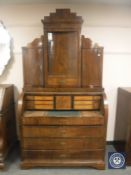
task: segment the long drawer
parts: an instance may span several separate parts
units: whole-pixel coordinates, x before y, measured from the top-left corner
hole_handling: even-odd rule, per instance
[[[80,150],[68,150],[70,151],[62,150],[23,150],[22,152],[23,158],[34,159],[87,159],[91,160],[98,159],[98,160],[100,159],[104,159],[104,150],[87,151],[87,150],[82,151]]]
[[[51,137],[55,138],[59,137],[68,138],[73,138],[92,137],[103,137],[104,135],[104,130],[103,126],[23,126],[22,129],[22,133],[23,137],[38,138],[47,137],[51,138]]]
[[[25,95],[25,99],[24,97],[25,102],[25,106],[26,110],[99,110],[100,108],[102,97],[99,95]]]
[[[72,150],[76,149],[83,150],[103,149],[104,145],[104,138],[86,138],[78,139],[70,138],[72,139],[64,138],[49,138],[51,139],[45,138],[35,138],[37,139],[31,138],[24,138],[23,141],[23,149],[28,150],[59,150],[63,149],[68,150]]]

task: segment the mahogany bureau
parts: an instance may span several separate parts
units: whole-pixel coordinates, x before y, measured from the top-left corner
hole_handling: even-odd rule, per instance
[[[103,48],[98,46],[93,47],[90,39],[80,36],[81,26],[83,21],[81,17],[77,16],[75,13],[71,13],[69,9],[57,9],[55,13],[51,13],[50,16],[46,17],[42,21],[44,28],[44,36],[35,40],[22,49],[23,56],[24,84],[23,92],[19,100],[19,104],[20,118],[19,122],[20,128],[21,156],[21,167],[25,168],[53,166],[70,167],[80,167],[78,166],[91,167],[101,169],[105,169],[105,156],[106,134],[108,110],[107,102],[103,87],[102,86],[102,72],[103,52]]]

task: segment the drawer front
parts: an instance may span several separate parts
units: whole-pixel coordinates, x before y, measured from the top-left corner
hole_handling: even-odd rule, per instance
[[[99,110],[100,108],[101,97],[99,96],[74,96],[74,110]]]
[[[38,95],[26,95],[25,98],[25,100],[33,100],[38,101],[36,100],[40,101],[38,100],[43,101],[53,101],[54,97],[52,96],[46,96],[40,95],[42,96]]]
[[[83,101],[87,101],[96,100],[100,100],[101,98],[101,96],[99,95],[95,96],[91,95],[90,96],[88,95],[80,96],[82,95],[77,96],[79,95],[75,95],[74,98],[74,100],[78,101],[76,100],[80,101],[78,100]]]
[[[74,125],[78,126],[82,125],[80,126],[86,125],[84,126],[91,125],[103,125],[104,123],[104,118],[101,113],[96,113],[93,111],[86,111],[86,112],[85,116],[84,114],[76,115],[77,116],[64,117],[59,115],[59,117],[54,115],[50,116],[48,116],[47,111],[35,111],[35,114],[31,111],[29,115],[28,114],[24,114],[24,117],[22,117],[22,124],[25,125],[29,125],[31,126],[38,125],[36,126],[47,125],[68,126]],[[76,111],[74,112],[78,112],[80,111]],[[81,113],[83,112],[84,113],[82,110]]]
[[[52,138],[48,139],[48,138],[41,139],[37,138],[39,139],[24,138],[23,141],[23,149],[30,150],[55,150],[64,149],[68,150],[73,149],[87,150],[96,149],[104,149],[104,138],[91,138],[75,139],[71,139],[65,138],[67,139],[61,138]]]
[[[42,102],[43,103],[36,101],[38,102],[30,101],[26,103],[26,109],[31,110],[44,110],[48,109],[49,110],[53,110],[54,108],[53,102],[49,101],[44,101],[44,103]]]
[[[71,100],[71,96],[56,96],[56,110],[71,110],[72,109],[71,105],[72,101]]]
[[[104,158],[104,151],[102,150],[89,151],[85,150],[84,151],[78,150],[67,150],[69,151],[63,150],[23,150],[22,152],[23,158],[33,159],[37,160],[35,159],[78,159],[76,160],[82,159],[97,160],[95,159],[99,160],[103,160]]]
[[[85,104],[82,104],[84,103],[78,104],[74,103],[74,110],[98,110],[99,108],[99,103],[92,102],[94,103],[92,104],[87,104],[89,105]]]
[[[57,138],[55,137],[71,138],[76,137],[74,138],[91,137],[103,137],[104,135],[104,130],[103,126],[85,126],[67,126],[35,126],[23,126],[22,131],[23,129],[23,137],[35,137],[39,138],[44,137],[50,137]]]

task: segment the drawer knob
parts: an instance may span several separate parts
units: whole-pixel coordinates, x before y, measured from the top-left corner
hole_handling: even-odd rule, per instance
[[[60,85],[63,85],[65,81],[63,80],[61,80],[59,81]]]
[[[66,156],[66,154],[61,154],[60,157],[65,158]]]
[[[66,133],[66,130],[63,130],[61,131],[63,135],[64,134]]]
[[[61,145],[65,145],[66,143],[65,142],[61,142]]]

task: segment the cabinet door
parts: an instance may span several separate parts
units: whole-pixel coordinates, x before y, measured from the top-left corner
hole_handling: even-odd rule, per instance
[[[79,67],[80,69],[79,52],[79,44],[78,33],[76,32],[53,32],[47,34],[48,38],[48,48],[47,57],[46,76],[46,86],[49,87],[79,87],[80,85],[80,74]]]
[[[23,60],[24,76],[24,82],[25,86],[38,87],[42,87],[44,84],[43,67],[43,48],[35,48],[31,47],[33,48],[23,48]]]
[[[103,58],[102,51],[104,49],[100,48],[98,49],[82,49],[82,87],[92,87],[90,88],[97,87],[101,87],[102,85],[102,62]]]

